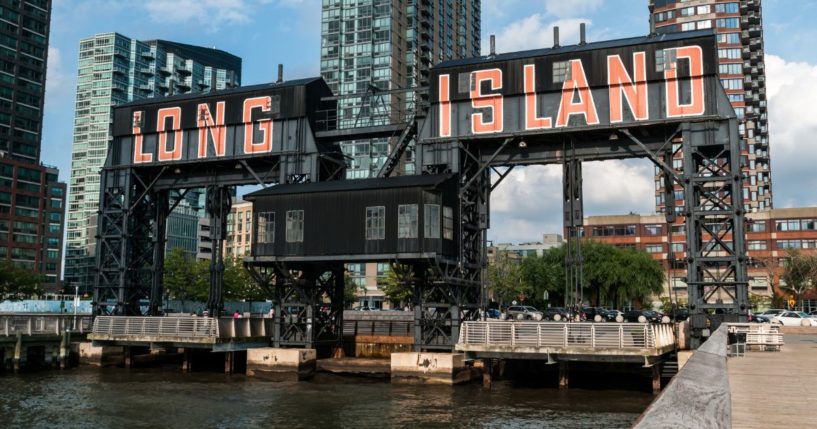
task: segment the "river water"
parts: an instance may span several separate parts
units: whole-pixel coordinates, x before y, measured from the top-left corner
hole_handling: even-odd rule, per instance
[[[450,427],[521,428],[628,428],[652,399],[652,395],[644,392],[597,390],[571,390],[564,392],[556,389],[513,386],[510,382],[495,382],[492,391],[485,390],[478,384],[452,387],[394,385],[387,383],[320,375],[308,382],[267,382],[236,375],[229,376],[213,373],[182,373],[175,369],[112,369],[77,368],[63,371],[47,371],[17,375],[0,374],[0,428],[260,428],[283,427],[289,428]]]

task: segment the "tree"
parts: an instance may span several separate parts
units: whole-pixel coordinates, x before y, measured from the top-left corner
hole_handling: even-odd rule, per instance
[[[166,254],[164,262],[163,285],[168,296],[174,299],[202,301],[206,301],[209,296],[209,261],[195,261],[183,248],[174,248]]]
[[[384,277],[381,281],[384,293],[389,300],[398,307],[410,304],[413,301],[415,285],[421,280],[416,276],[412,266],[404,264],[393,263],[389,267],[386,272]]]
[[[269,298],[266,293],[252,278],[244,266],[241,258],[225,258],[224,261],[225,268],[224,273],[224,300],[264,301]],[[205,261],[207,263],[208,277],[209,275],[209,261]]]
[[[24,299],[31,296],[42,294],[42,289],[40,284],[43,280],[43,276],[18,267],[11,262],[3,259],[0,263],[0,296],[4,299],[15,301]]]
[[[344,272],[344,308],[351,308],[353,304],[357,298],[357,292],[358,286],[355,282],[351,275],[350,276],[348,272]]]
[[[508,252],[498,251],[493,264],[489,265],[487,272],[488,289],[495,300],[502,304],[516,300],[523,301],[533,296],[533,290],[525,280],[520,262],[513,260]]]
[[[796,250],[789,250],[787,257],[787,263],[781,277],[785,284],[782,289],[794,295],[797,301],[801,300],[804,294],[810,289],[817,286],[817,255],[805,255]]]
[[[663,289],[665,274],[663,267],[646,252],[633,249],[623,249],[607,244],[588,240],[581,243],[581,251],[583,259],[582,274],[583,294],[587,303],[597,306],[608,305],[618,307],[636,298],[644,303],[651,295],[660,293]],[[542,256],[531,256],[522,261],[522,269],[523,281],[537,300],[545,291],[549,291],[550,302],[560,304],[564,296],[565,284],[565,245],[557,248],[548,249]]]

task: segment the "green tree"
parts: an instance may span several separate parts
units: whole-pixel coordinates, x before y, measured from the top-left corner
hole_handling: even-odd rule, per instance
[[[43,280],[43,276],[18,267],[11,262],[3,259],[0,263],[0,298],[10,300],[20,300],[32,296],[42,294],[43,291],[40,284]]]
[[[224,296],[225,300],[230,300],[263,301],[269,298],[264,290],[254,281],[245,267],[241,258],[225,258],[224,261],[225,268],[224,273]],[[209,276],[209,261],[206,261],[208,266],[207,268]]]
[[[586,303],[597,306],[608,305],[619,307],[635,298],[644,302],[652,295],[662,292],[665,275],[663,267],[646,252],[633,249],[623,249],[607,244],[588,240],[581,242],[583,291]],[[542,256],[532,256],[525,259],[522,264],[523,283],[526,283],[538,301],[544,291],[548,291],[551,304],[561,305],[564,297],[565,281],[565,245],[547,250]]]
[[[796,250],[789,250],[787,257],[787,262],[783,273],[781,277],[785,284],[782,289],[794,295],[796,300],[801,300],[804,294],[810,289],[817,286],[817,255],[805,255]]]
[[[502,304],[506,304],[514,300],[525,301],[529,299],[533,296],[533,290],[523,276],[523,270],[521,265],[521,261],[514,260],[508,252],[498,251],[494,261],[488,268],[487,272],[488,290],[495,300]]]
[[[351,308],[353,304],[357,299],[357,293],[358,285],[354,281],[351,275],[347,272],[344,275],[344,308]]]
[[[209,261],[195,261],[183,248],[174,248],[166,254],[164,262],[163,285],[168,296],[174,299],[185,300],[206,301],[209,296]]]
[[[383,287],[383,291],[386,297],[398,308],[408,305],[413,301],[415,285],[422,280],[416,275],[412,266],[404,264],[393,263],[387,270],[384,277],[380,282]]]

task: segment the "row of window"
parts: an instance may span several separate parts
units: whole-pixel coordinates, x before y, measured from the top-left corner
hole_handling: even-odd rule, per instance
[[[790,231],[813,230],[817,230],[817,219],[788,219],[786,220],[779,220],[775,221],[775,227],[776,231]]]
[[[436,204],[424,204],[424,238],[439,239],[442,231],[442,239],[454,240],[454,227],[453,208]],[[398,239],[418,239],[419,204],[414,204],[398,205]],[[386,219],[385,206],[366,207],[365,214],[365,240],[385,240]],[[286,212],[285,239],[287,243],[294,243],[303,242],[304,232],[304,210],[292,210]],[[275,243],[275,212],[259,212],[257,218],[256,239],[259,244]]]

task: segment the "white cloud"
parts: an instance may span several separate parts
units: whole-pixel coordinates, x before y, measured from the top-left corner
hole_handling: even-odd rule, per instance
[[[562,233],[562,168],[559,164],[519,168],[511,173],[491,195],[491,228],[488,236],[496,242],[518,242],[539,240],[542,233]],[[653,168],[651,162],[643,160],[618,160],[583,163],[584,216],[622,214],[633,212],[647,214],[654,212]]]
[[[64,69],[61,51],[55,47],[48,47],[48,56],[46,78],[46,85],[47,101],[58,99],[70,94],[73,88],[70,78]]]
[[[564,18],[582,16],[595,11],[601,7],[603,0],[545,0],[545,9],[547,14],[559,18]]]
[[[788,62],[782,58],[774,55],[767,55],[765,62],[766,66],[769,125],[769,138],[773,193],[775,207],[817,206],[817,176],[814,169],[814,162],[817,158],[817,146],[814,142],[817,135],[817,116],[813,115],[813,100],[817,99],[817,65],[803,62]]]
[[[229,25],[245,23],[253,20],[255,10],[257,5],[273,5],[285,7],[295,7],[304,4],[306,0],[146,0],[142,4],[153,21],[161,23],[191,23],[205,25],[209,25],[211,30],[216,30],[222,25]]]
[[[585,22],[589,28],[592,23],[591,20],[583,18],[574,18],[549,21],[543,14],[533,14],[523,19],[513,22],[499,31],[496,36],[497,53],[536,49],[553,47],[553,27],[557,25],[560,29],[560,44],[565,45],[578,43],[580,23]],[[487,41],[483,41],[483,52],[489,52]]]

